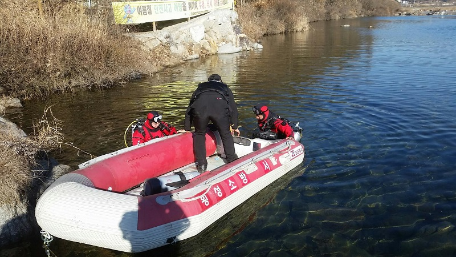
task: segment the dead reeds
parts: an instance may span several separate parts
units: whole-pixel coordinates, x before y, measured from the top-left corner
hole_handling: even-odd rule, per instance
[[[139,47],[137,43],[133,43],[132,39],[123,35],[122,27],[114,26],[109,9],[100,7],[89,14],[87,10],[79,1],[63,1],[51,0],[43,1],[41,9],[37,7],[37,1],[24,1],[15,0],[2,3],[0,11],[0,60],[1,64],[0,75],[0,85],[6,90],[9,95],[22,98],[43,97],[55,92],[66,92],[82,87],[105,87],[110,86],[136,72],[145,73],[149,71],[147,57]]]
[[[243,1],[237,8],[241,25],[245,34],[254,39],[258,39],[265,35],[285,33],[295,31],[301,31],[307,29],[309,22],[325,20],[351,18],[369,16],[379,16],[392,15],[400,9],[400,4],[394,0],[292,0],[252,0],[248,1]]]
[[[33,172],[32,167],[37,167],[36,158],[38,153],[45,153],[59,148],[63,140],[62,127],[61,121],[54,117],[50,107],[44,110],[43,116],[33,122],[34,131],[33,135],[26,136],[11,123],[7,122],[2,122],[0,134],[0,205],[5,206],[13,206],[21,202],[27,202],[27,193],[32,180],[40,178],[40,172]]]

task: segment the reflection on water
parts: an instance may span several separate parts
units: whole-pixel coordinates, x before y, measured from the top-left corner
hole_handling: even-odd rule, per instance
[[[27,102],[22,110],[8,117],[30,131],[30,119],[40,117],[45,105],[53,105],[54,116],[64,121],[66,140],[89,152],[98,155],[122,148],[124,130],[130,122],[152,110],[162,111],[165,121],[182,128],[184,114],[190,96],[197,84],[213,73],[219,73],[233,91],[238,103],[243,134],[248,135],[256,127],[256,121],[251,112],[251,106],[260,103],[268,104],[273,111],[301,125],[304,129],[302,141],[306,147],[306,164],[315,161],[304,174],[286,182],[286,186],[274,186],[266,190],[278,189],[271,201],[257,200],[266,205],[253,215],[235,211],[221,223],[243,224],[237,227],[215,227],[205,235],[157,251],[163,251],[175,256],[452,256],[456,250],[456,195],[455,190],[456,122],[454,118],[456,93],[456,53],[451,42],[456,42],[456,18],[426,16],[369,18],[315,23],[309,32],[267,37],[263,40],[264,50],[209,57],[203,60],[195,60],[155,76],[108,91],[79,93],[73,96],[57,97],[45,103]],[[59,240],[55,245],[58,257],[85,249],[97,256],[129,256],[125,254]],[[87,156],[76,154],[76,149],[65,149],[58,157],[61,162],[75,165],[86,160]]]

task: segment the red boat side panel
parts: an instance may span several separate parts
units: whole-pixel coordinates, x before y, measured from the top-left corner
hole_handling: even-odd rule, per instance
[[[184,207],[185,203],[178,201],[174,201],[164,205],[157,203],[156,198],[164,194],[155,195],[144,197],[138,197],[138,230],[144,230],[161,225],[170,223],[170,222],[186,218],[195,215],[189,212],[193,211]],[[192,210],[196,213],[201,213],[201,210]]]
[[[280,161],[280,156],[286,152],[279,152],[271,158],[260,160],[254,164],[258,167],[254,172],[248,173],[244,170],[240,170],[231,176],[218,183],[211,185],[210,190],[203,189],[197,194],[191,197],[194,200],[186,201],[173,201],[163,205],[157,203],[156,198],[170,194],[170,192],[144,197],[139,197],[138,224],[138,230],[145,230],[185,218],[197,215],[202,213],[245,186],[279,167],[283,165]],[[235,162],[227,165],[210,173],[207,173],[194,179],[186,187],[200,183],[201,181],[213,176],[217,173],[229,168],[237,162]],[[304,154],[303,147],[299,146],[292,146],[290,153],[293,159],[300,155]],[[266,148],[257,152],[267,151],[270,149]]]
[[[199,193],[192,197],[195,200],[189,201],[175,201],[162,205],[157,202],[156,198],[170,193],[166,193],[138,198],[139,203],[138,216],[138,230],[145,230],[175,221],[200,214],[213,206],[225,198],[229,196],[241,188],[265,174],[262,166],[258,170],[248,175],[245,171],[240,171],[234,174],[230,177],[219,183],[212,185],[209,190],[204,189]]]
[[[96,188],[118,192],[122,192],[132,187],[141,183],[148,178],[156,177],[191,163],[195,161],[193,150],[193,133],[183,133],[183,134],[153,143],[112,157],[74,172],[85,176],[90,179]],[[216,141],[215,136],[211,133],[206,134],[206,148],[208,156],[216,152]]]

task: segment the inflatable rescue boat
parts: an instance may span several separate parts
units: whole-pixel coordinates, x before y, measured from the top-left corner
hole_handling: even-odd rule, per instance
[[[192,133],[188,132],[158,139],[101,156],[79,165],[79,169],[64,175],[55,181],[42,195],[38,201],[35,216],[40,227],[50,235],[67,240],[125,252],[141,252],[195,236],[224,215],[273,182],[303,162],[305,150],[302,144],[293,139],[268,140],[256,138],[235,137],[235,149],[239,159],[227,164],[224,159],[223,148],[218,132],[208,130],[206,137],[206,146],[208,157],[208,171],[201,174],[197,172],[194,158]]]

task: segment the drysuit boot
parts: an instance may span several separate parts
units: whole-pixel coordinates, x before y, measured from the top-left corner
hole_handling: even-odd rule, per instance
[[[207,169],[207,165],[205,164],[201,164],[203,165],[197,165],[197,171],[200,173],[204,173]]]

